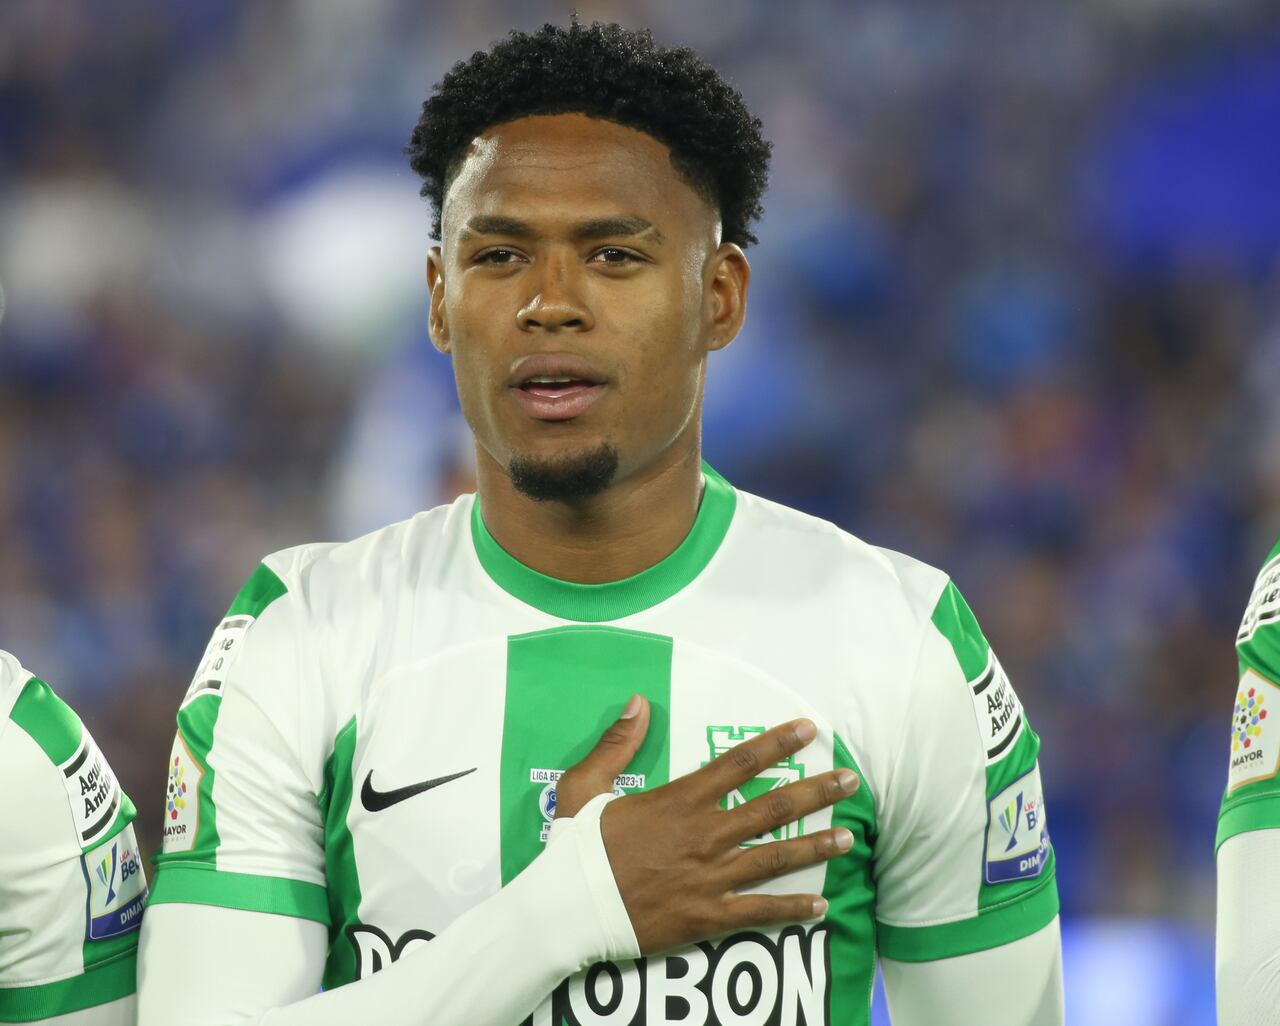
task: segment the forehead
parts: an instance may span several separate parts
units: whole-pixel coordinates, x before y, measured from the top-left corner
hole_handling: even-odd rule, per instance
[[[477,215],[502,214],[532,221],[623,215],[640,217],[667,230],[683,223],[686,231],[715,230],[716,218],[709,205],[673,168],[667,146],[645,133],[584,114],[530,116],[490,128],[473,141],[445,196],[443,219],[446,239],[464,220]]]

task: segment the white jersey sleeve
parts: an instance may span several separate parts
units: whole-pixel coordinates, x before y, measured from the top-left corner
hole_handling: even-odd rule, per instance
[[[324,688],[304,686],[317,680],[314,651],[302,641],[300,603],[276,573],[263,564],[250,579],[215,630],[179,710],[176,735],[168,763],[162,849],[156,860],[157,870],[152,903],[191,902],[303,917],[328,924],[323,808],[334,797],[325,783],[325,764],[334,735],[326,729],[333,717]]]
[[[62,1021],[104,1026],[125,1022],[133,1007],[137,935],[146,898],[145,876],[132,825],[135,808],[120,788],[107,762],[76,714],[43,682],[22,669],[13,656],[0,652],[0,807],[0,823],[5,824],[5,841],[0,846],[0,1023]]]
[[[1280,1026],[1280,871],[1280,829],[1261,829],[1234,835],[1222,843],[1217,852],[1218,888],[1216,931],[1216,984],[1218,1019],[1223,1026]]]
[[[918,590],[922,607],[934,611],[922,628],[895,753],[880,791],[875,830],[877,947],[882,957],[902,962],[924,962],[951,958],[1008,944],[1043,929],[1058,913],[1054,855],[1048,834],[1038,760],[1040,744],[1009,681],[958,589],[948,581],[939,589],[937,572],[902,557],[899,573],[909,590]]]

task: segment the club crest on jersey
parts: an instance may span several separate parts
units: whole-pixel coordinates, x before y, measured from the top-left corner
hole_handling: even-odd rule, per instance
[[[104,940],[134,931],[140,926],[148,891],[133,827],[129,825],[109,840],[82,856],[82,867],[88,886],[88,899],[85,941]]]
[[[1280,769],[1280,727],[1275,726],[1280,712],[1280,687],[1249,668],[1240,680],[1231,722],[1231,749],[1229,763],[1228,793],[1244,785],[1275,777]]]
[[[989,650],[987,663],[982,674],[969,683],[975,714],[983,742],[987,766],[997,763],[1009,753],[1023,730],[1024,720],[1021,704],[994,651]]]
[[[205,770],[191,754],[180,732],[177,732],[171,751],[165,801],[162,851],[166,854],[193,850],[199,824],[199,786]]]
[[[1034,769],[1005,788],[989,801],[985,865],[985,880],[989,885],[1033,878],[1039,875],[1043,869],[1051,848],[1045,815],[1043,794],[1038,765]]]
[[[84,729],[79,746],[71,758],[61,765],[63,780],[72,814],[82,847],[88,847],[105,836],[114,821],[120,805],[121,796],[118,783],[110,767],[88,731]]]
[[[548,839],[551,826],[555,819],[556,809],[556,784],[565,771],[556,769],[534,768],[530,770],[530,783],[544,785],[538,793],[538,805],[543,821],[540,825],[540,839],[544,844]],[[628,790],[644,789],[646,780],[645,774],[623,773],[614,779],[614,794],[620,797],[626,794]]]
[[[1237,644],[1243,644],[1249,641],[1259,628],[1280,618],[1280,555],[1266,564],[1259,573],[1237,635]]]
[[[805,775],[805,766],[793,755],[763,770],[760,774],[729,792],[721,801],[721,808],[731,810],[773,790],[803,779]],[[744,741],[765,732],[764,726],[707,726],[706,733],[710,762]],[[800,836],[804,833],[804,819],[796,821],[742,842],[744,846],[764,843],[775,840],[784,840]]]

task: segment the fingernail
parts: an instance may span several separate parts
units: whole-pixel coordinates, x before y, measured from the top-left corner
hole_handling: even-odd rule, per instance
[[[805,743],[811,742],[817,735],[817,729],[815,724],[811,720],[805,719],[798,721],[795,727],[795,733]]]
[[[826,915],[829,905],[826,899],[818,898],[813,901],[812,909],[814,918],[819,918]]]
[[[858,784],[858,776],[853,771],[846,769],[842,769],[836,772],[836,778],[839,785],[846,793],[852,792]]]
[[[838,849],[842,851],[847,851],[853,846],[853,836],[850,830],[842,828],[836,830],[834,837],[835,844]]]
[[[620,718],[624,720],[633,718],[639,713],[641,706],[641,700],[639,694],[633,694],[627,704],[622,713]]]

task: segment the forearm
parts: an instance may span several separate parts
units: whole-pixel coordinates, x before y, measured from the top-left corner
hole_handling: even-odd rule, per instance
[[[910,963],[882,959],[881,963],[893,1026],[1063,1026],[1064,1010],[1059,920],[1055,917],[1047,926],[1025,938],[984,951],[930,962]]]
[[[529,868],[499,893],[469,910],[438,936],[365,979],[316,995],[323,969],[325,932],[321,925],[261,914],[186,905],[154,906],[144,924],[140,968],[140,1026],[346,1026],[353,1022],[376,1022],[386,1026],[437,1026],[465,1022],[473,1026],[510,1026],[521,1021],[564,977],[597,960],[636,957],[635,941],[599,838],[599,800],[589,805]],[[191,970],[190,937],[200,936],[199,980]]]
[[[1226,839],[1218,851],[1218,900],[1216,950],[1216,988],[1220,1026],[1280,1026],[1280,882],[1276,868],[1280,863],[1280,830],[1259,830]]]

